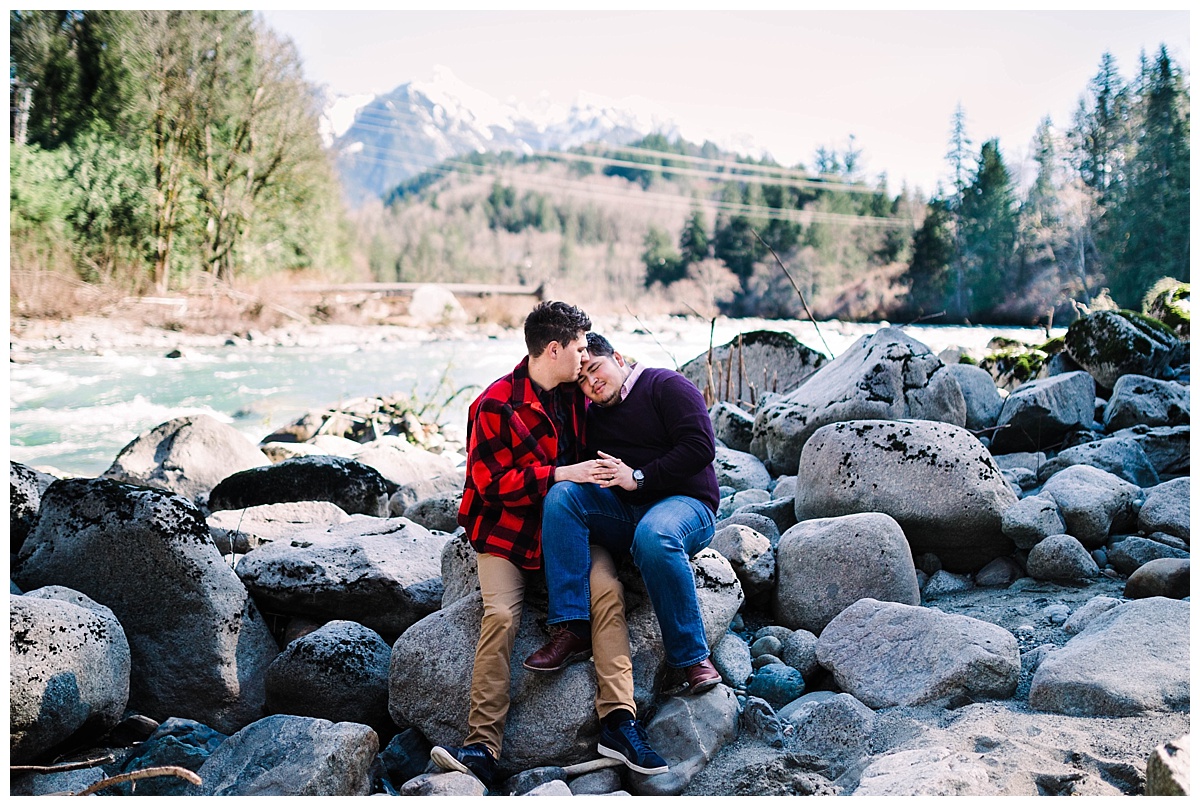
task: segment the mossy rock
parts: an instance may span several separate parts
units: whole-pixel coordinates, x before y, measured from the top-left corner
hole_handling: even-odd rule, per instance
[[[1119,377],[1128,374],[1135,374],[1158,378],[1173,361],[1186,356],[1186,348],[1170,328],[1154,318],[1132,311],[1101,311],[1078,320],[1069,327],[1064,339],[1068,356],[1091,374],[1099,385],[1111,389]]]
[[[1050,355],[1041,350],[1027,347],[1020,349],[1007,349],[992,353],[981,359],[978,365],[991,374],[997,386],[1011,391],[1022,384],[1043,376],[1043,370]]]
[[[1143,303],[1143,313],[1160,321],[1177,335],[1186,340],[1190,339],[1190,283],[1183,283],[1171,278],[1165,278],[1154,285],[1147,294]]]

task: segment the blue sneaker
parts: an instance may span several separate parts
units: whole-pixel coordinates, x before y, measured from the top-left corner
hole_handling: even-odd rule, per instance
[[[668,772],[669,768],[664,759],[650,747],[646,731],[641,722],[637,720],[628,720],[619,724],[615,730],[610,729],[602,724],[598,747],[599,754],[606,757],[620,760],[630,769],[646,775],[654,775]]]
[[[444,746],[438,745],[433,747],[430,754],[431,759],[439,768],[449,771],[455,771],[470,774],[477,778],[488,791],[493,790],[497,768],[497,762],[486,747],[479,742],[462,747]]]

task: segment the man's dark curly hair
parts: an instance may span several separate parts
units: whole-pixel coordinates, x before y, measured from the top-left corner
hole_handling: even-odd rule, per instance
[[[583,310],[562,301],[546,301],[537,305],[526,318],[524,325],[524,333],[528,352],[531,357],[539,356],[553,340],[564,346],[589,330],[591,326],[591,320]]]
[[[611,344],[605,337],[598,333],[590,331],[587,335],[587,348],[589,355],[594,356],[610,357],[614,355],[615,350]]]

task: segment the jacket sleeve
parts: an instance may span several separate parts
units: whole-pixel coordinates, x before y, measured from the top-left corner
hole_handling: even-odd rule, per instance
[[[671,446],[664,455],[642,467],[648,488],[665,488],[691,478],[715,460],[715,439],[712,424],[702,395],[695,385],[681,374],[673,373],[663,379],[656,391],[654,406],[662,420]]]
[[[470,436],[468,471],[482,499],[497,506],[508,507],[532,506],[543,499],[550,485],[554,464],[536,438],[515,414],[510,404],[487,400],[479,408]]]

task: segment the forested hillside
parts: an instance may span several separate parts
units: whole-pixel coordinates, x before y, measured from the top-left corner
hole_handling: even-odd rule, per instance
[[[808,166],[781,166],[658,135],[621,147],[600,144],[521,155],[478,153],[438,162],[378,200],[348,211],[318,133],[319,102],[293,47],[246,11],[12,11],[10,17],[12,124],[10,246],[13,310],[37,311],[32,292],[45,277],[142,294],[217,285],[228,287],[261,277],[375,280],[547,284],[557,296],[591,301],[593,307],[793,318],[805,315],[842,319],[1032,324],[1073,319],[1077,305],[1140,307],[1142,296],[1163,276],[1186,280],[1189,262],[1190,95],[1187,78],[1165,50],[1141,62],[1128,80],[1106,53],[1071,122],[1045,120],[1034,135],[1033,165],[1013,165],[996,139],[974,144],[962,104],[950,118],[946,184],[927,200],[907,190],[889,192],[885,176],[867,177],[852,135],[842,150],[819,149]],[[378,152],[372,159],[408,158]]]

